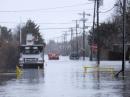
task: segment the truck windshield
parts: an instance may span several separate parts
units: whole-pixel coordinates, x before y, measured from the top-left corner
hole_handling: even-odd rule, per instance
[[[40,53],[38,49],[25,49],[23,52],[23,54],[39,54]]]

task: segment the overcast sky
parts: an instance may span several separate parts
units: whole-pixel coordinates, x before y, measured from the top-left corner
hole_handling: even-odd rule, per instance
[[[92,24],[93,5],[93,2],[85,0],[2,0],[0,4],[0,25],[6,26],[10,28],[14,28],[20,23],[25,22],[29,19],[33,20],[35,22],[40,25],[40,29],[41,33],[46,40],[46,41],[50,39],[55,39],[60,36],[65,32],[63,31],[67,31],[69,29],[45,29],[48,28],[65,28],[74,27],[75,25],[73,20],[79,20],[83,17],[77,13],[81,13],[84,11],[91,14],[91,16],[86,16],[87,19],[88,17],[88,22],[87,20],[86,25],[91,26]],[[100,11],[104,11],[108,10],[112,8],[116,0],[104,0],[104,4],[101,8],[100,6]],[[109,11],[111,12],[100,14],[100,20],[101,22],[106,20],[109,16],[110,17],[113,11]],[[81,25],[81,22],[80,23]],[[47,24],[48,23],[50,24]]]

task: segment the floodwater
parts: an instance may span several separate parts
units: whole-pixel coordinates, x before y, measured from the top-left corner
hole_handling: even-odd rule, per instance
[[[86,72],[84,72],[83,66],[93,66],[97,63],[93,62],[89,62],[88,59],[86,61],[78,60],[71,60],[70,61],[68,57],[61,57],[60,60],[47,60],[47,57],[46,60],[44,71],[43,69],[37,70],[39,69],[24,69],[22,75],[16,77],[16,76],[12,74],[8,74],[0,75],[0,97],[130,97],[130,82],[129,71],[124,78],[120,76],[121,77],[117,78],[114,77],[112,72],[107,72],[109,71],[104,72],[102,71],[98,72],[92,69],[90,69]],[[101,66],[110,67],[114,68],[115,72],[116,71],[120,70],[121,66],[121,62],[113,61],[109,62],[107,61],[103,61],[102,63],[101,61]],[[129,63],[127,62],[126,68],[129,70]]]

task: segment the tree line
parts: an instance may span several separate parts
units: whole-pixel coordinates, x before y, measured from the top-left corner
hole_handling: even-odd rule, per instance
[[[121,2],[117,1],[115,9],[113,15],[112,14],[111,19],[102,23],[100,23],[98,30],[100,32],[97,32],[97,27],[94,28],[94,32],[92,28],[89,32],[88,40],[90,44],[90,45],[97,44],[98,40],[99,42],[100,48],[101,49],[103,49],[109,51],[109,53],[111,52],[113,56],[116,60],[116,56],[118,60],[119,59],[123,58],[122,57],[122,43],[123,35],[123,31],[122,24],[123,26],[122,20],[123,22],[122,14],[123,16],[122,11],[123,11],[121,6]],[[125,43],[128,44],[130,43],[130,8],[129,8],[130,6],[126,7],[128,8],[126,14],[126,30]],[[126,49],[126,57],[128,58],[130,54],[130,46],[127,46]],[[98,39],[98,34],[99,36],[99,40]],[[117,56],[118,54],[120,56]]]

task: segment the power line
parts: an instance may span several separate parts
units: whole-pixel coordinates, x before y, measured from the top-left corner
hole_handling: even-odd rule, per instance
[[[33,9],[19,10],[10,10],[0,11],[2,13],[16,13],[27,12],[31,12],[44,11],[58,9],[60,9],[72,7],[74,7],[81,6],[91,4],[93,3],[81,3],[83,4],[78,4],[66,6],[56,7],[49,8],[41,9]]]
[[[65,23],[37,23],[40,24],[72,24],[68,22],[69,23],[65,22],[67,23],[63,22]]]
[[[17,22],[0,22],[1,23],[5,23],[10,24],[19,23]]]
[[[68,29],[70,27],[66,28],[43,28],[39,30],[50,30],[53,29],[51,30],[58,29]]]
[[[35,23],[38,24],[71,24],[71,22],[37,22],[39,23]],[[19,22],[15,22],[11,21],[13,22],[0,21],[0,23],[7,24],[19,24]],[[26,23],[27,22],[22,22],[22,24]],[[86,22],[89,23],[93,23],[91,22]]]
[[[36,24],[71,24],[71,22],[56,22],[58,23],[54,22],[40,22]],[[0,21],[0,23],[1,23],[14,24],[18,24],[18,22],[12,22],[14,21],[8,22],[4,21]],[[22,24],[26,23],[27,22],[22,22]]]
[[[103,12],[98,12],[101,13],[106,13],[112,11],[115,7],[114,5],[112,8],[108,10]]]
[[[23,13],[40,13],[41,15],[45,15],[52,14],[58,12],[58,13],[62,13],[66,14],[67,13],[72,13],[70,14],[74,13],[72,14],[77,14],[77,12],[80,12],[84,10],[88,11],[92,11],[94,9],[89,8],[91,9],[82,9],[78,10],[68,9],[68,11],[58,10],[54,10],[46,11],[44,10],[38,11],[24,12],[11,12],[13,11],[9,12],[1,12],[0,10],[0,14],[1,13],[5,14],[4,13],[8,14],[6,13],[11,14],[18,13],[16,14],[20,13],[18,14]],[[41,12],[45,11],[44,12],[44,13]]]

